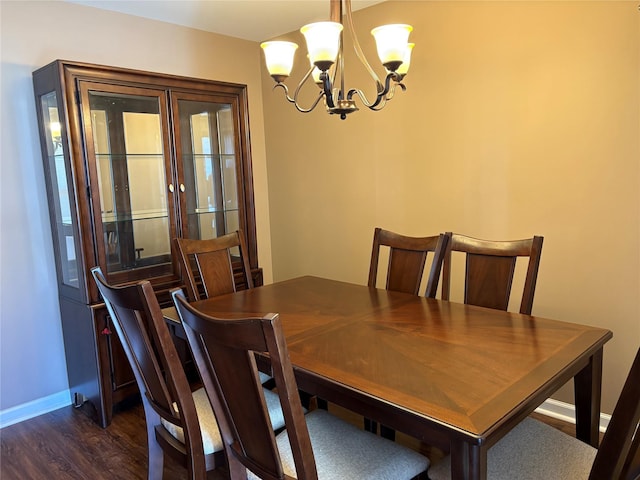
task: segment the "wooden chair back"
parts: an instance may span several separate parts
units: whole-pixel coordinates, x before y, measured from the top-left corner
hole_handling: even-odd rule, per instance
[[[528,264],[520,308],[520,313],[530,315],[532,310],[534,296],[543,242],[543,237],[535,236],[529,239],[510,241],[496,241],[482,240],[458,234],[447,232],[448,240],[443,266],[442,299],[449,300],[450,296],[452,252],[462,252],[466,254],[465,278],[464,287],[464,303],[506,311],[508,308],[517,257],[529,257]]]
[[[596,455],[589,477],[590,480],[607,479],[636,480],[640,479],[640,347],[637,352],[617,403],[615,407],[608,426]]]
[[[216,238],[203,240],[180,238],[174,240],[180,261],[183,277],[190,300],[194,301],[237,291],[241,285],[245,288],[253,288],[253,283],[246,253],[246,249],[243,232],[239,230]]]
[[[298,479],[317,479],[317,471],[302,407],[280,320],[278,314],[269,314],[261,318],[225,319],[214,318],[196,310],[188,303],[181,290],[174,290],[172,294],[206,390],[216,415],[227,454],[231,479],[245,478],[247,468],[264,480],[279,480],[292,478],[284,474],[256,365],[255,353],[269,355],[273,373],[285,420],[286,427],[290,441]]]
[[[162,478],[163,451],[187,465],[191,478],[206,479],[206,470],[224,461],[222,452],[205,457],[198,418],[189,383],[152,287],[148,280],[125,286],[112,286],[107,283],[100,267],[95,267],[91,271],[111,317],[113,324],[132,369],[140,391],[145,414],[149,447],[149,478]],[[184,432],[185,443],[178,442],[161,424],[160,417],[182,428]]]
[[[433,259],[424,296],[435,298],[448,238],[443,234],[427,237],[410,237],[379,228],[375,228],[368,282],[368,286],[375,287],[378,273],[378,266],[381,247],[389,247],[389,258],[388,262],[385,288],[389,290],[403,292],[417,295],[421,284],[428,253],[433,252]]]

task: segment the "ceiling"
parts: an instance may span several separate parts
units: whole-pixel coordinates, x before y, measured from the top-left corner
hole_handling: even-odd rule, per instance
[[[262,41],[296,30],[307,23],[329,19],[329,0],[323,0],[65,0],[70,2],[189,27],[253,41]],[[386,0],[352,0],[352,7],[354,11]]]

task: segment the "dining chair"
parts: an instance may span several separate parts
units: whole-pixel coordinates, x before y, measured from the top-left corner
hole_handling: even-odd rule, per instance
[[[543,478],[549,480],[638,480],[640,475],[640,350],[639,348],[598,450],[542,422],[528,417],[489,449],[487,457],[487,480],[535,480]],[[450,456],[429,468],[429,478],[433,480],[446,480],[451,478],[450,469]]]
[[[426,237],[412,237],[385,230],[378,227],[374,231],[373,245],[367,286],[376,287],[377,281],[379,260],[381,247],[388,247],[389,255],[387,268],[385,289],[417,295],[422,281],[428,253],[433,253],[433,258],[425,292],[425,296],[435,298],[448,238],[445,234]]]
[[[184,278],[189,300],[193,301],[234,292],[241,288],[249,289],[254,287],[247,258],[243,232],[239,230],[216,238],[202,240],[198,239],[176,238],[174,240]],[[262,382],[267,386],[272,387],[271,377],[265,373],[260,372]],[[234,269],[234,263],[240,267]]]
[[[148,479],[162,480],[164,457],[165,453],[187,466],[190,479],[206,479],[206,472],[226,463],[222,440],[213,411],[203,388],[192,391],[150,282],[143,281],[125,286],[113,286],[108,284],[100,268],[95,266],[91,271],[111,317],[113,324],[134,374],[141,395],[147,429],[148,457]],[[272,420],[272,427],[278,429],[285,426],[277,395],[267,390],[265,394]]]
[[[304,414],[279,315],[270,313],[261,318],[224,319],[209,317],[188,303],[180,290],[173,290],[172,294],[205,388],[218,419],[228,461],[230,480],[250,478],[268,480],[296,479],[300,480],[331,479],[394,479],[425,478],[424,473],[430,461],[419,453],[363,430],[320,409]],[[268,424],[256,363],[256,354],[268,355],[285,419],[285,430],[276,436]]]
[[[174,240],[185,282],[189,299],[193,301],[234,292],[241,288],[253,288],[253,282],[247,256],[243,232],[239,230],[219,237],[204,240],[183,238],[178,237]]]
[[[444,258],[442,272],[442,300],[450,300],[452,252],[463,252],[466,258],[464,282],[464,303],[479,306],[507,311],[511,293],[511,289],[518,257],[525,257],[529,258],[519,313],[531,315],[543,241],[543,237],[537,236],[528,239],[509,241],[499,241],[483,240],[454,233],[446,232],[449,237]]]
[[[428,253],[434,253],[425,290],[425,297],[435,298],[448,239],[447,235],[443,234],[425,237],[413,237],[407,236],[377,227],[374,231],[373,243],[368,280],[368,287],[376,287],[379,270],[379,260],[382,247],[388,247],[388,260],[386,274],[385,289],[417,295],[423,278]],[[383,437],[394,440],[396,431],[381,424],[380,432]],[[364,429],[375,433],[378,429],[377,422],[364,417]]]

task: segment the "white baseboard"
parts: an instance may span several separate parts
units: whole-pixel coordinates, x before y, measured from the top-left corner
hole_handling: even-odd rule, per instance
[[[575,424],[575,406],[571,404],[549,398],[541,406],[536,409],[536,412],[556,419]],[[599,430],[603,433],[606,429],[609,423],[611,417],[610,415],[601,413],[600,418]]]
[[[0,411],[0,429],[52,411],[67,406],[71,404],[71,394],[69,390],[65,390],[57,393]]]

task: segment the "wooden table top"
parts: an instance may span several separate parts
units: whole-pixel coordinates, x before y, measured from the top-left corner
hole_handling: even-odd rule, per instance
[[[472,444],[493,443],[586,365],[588,361],[613,335],[604,329],[431,299],[314,277],[299,278],[194,303],[195,307],[212,316],[234,318],[279,313],[281,318],[292,362],[299,374],[300,387],[365,415],[425,441],[444,433],[447,439],[457,436]]]

